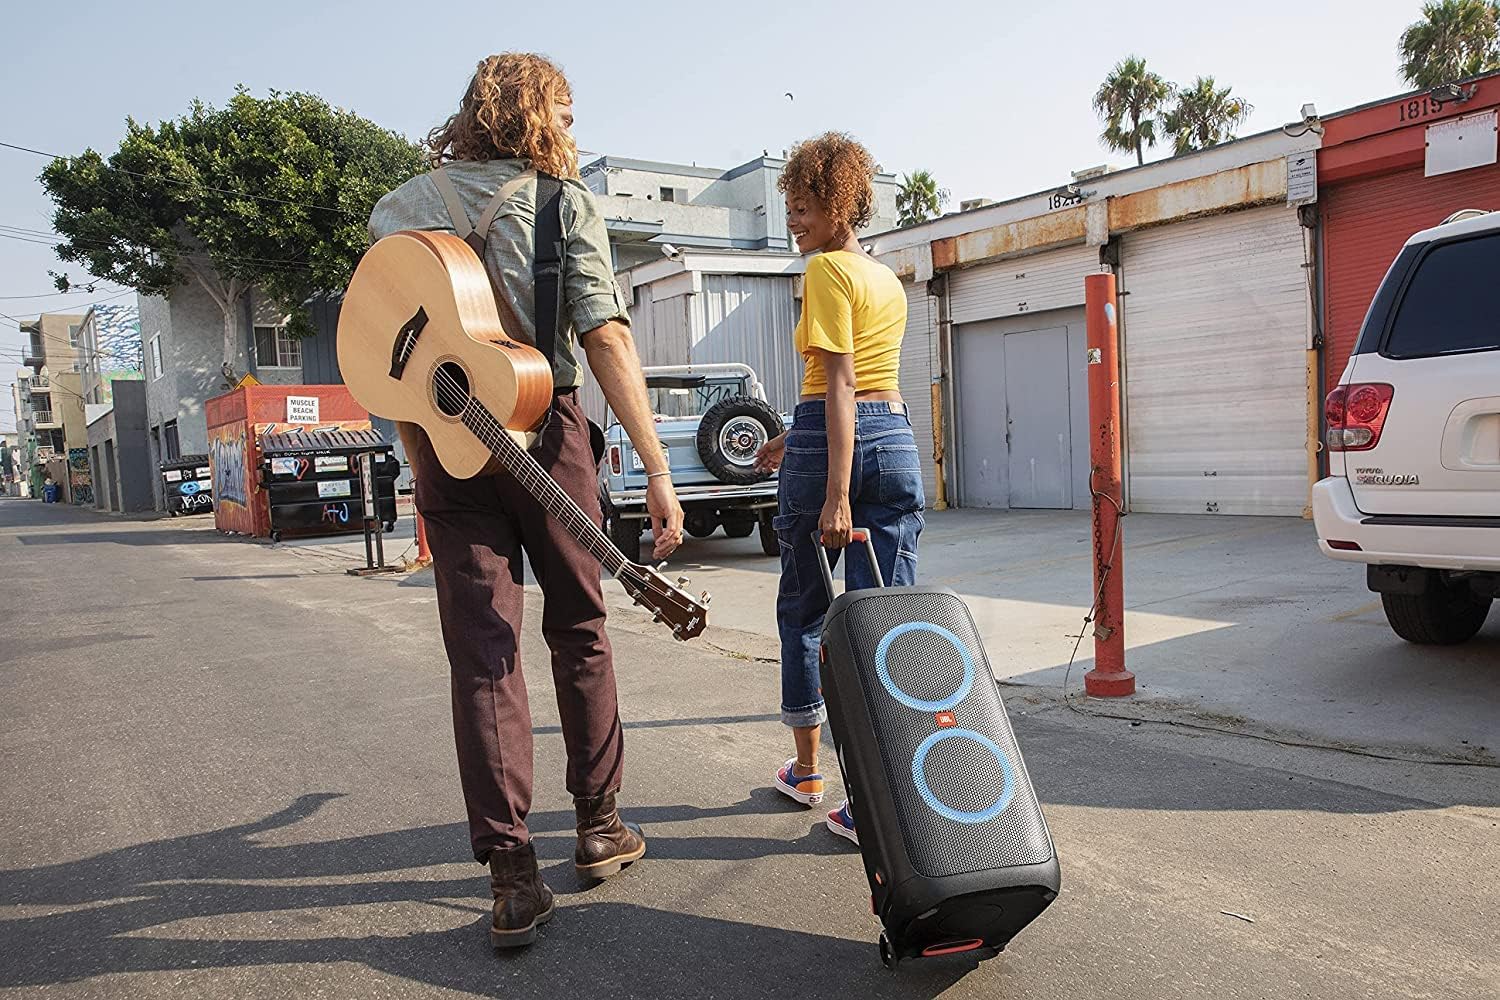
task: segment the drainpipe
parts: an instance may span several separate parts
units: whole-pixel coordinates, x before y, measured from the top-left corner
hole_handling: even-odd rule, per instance
[[[1298,207],[1299,222],[1303,228],[1304,246],[1304,262],[1302,266],[1306,274],[1308,311],[1308,336],[1305,354],[1307,403],[1306,434],[1307,495],[1302,515],[1305,520],[1312,518],[1312,489],[1321,477],[1322,421],[1322,357],[1324,339],[1321,328],[1321,272],[1318,253],[1321,237],[1317,204],[1307,204]]]
[[[949,424],[947,408],[953,394],[947,389],[951,384],[951,326],[946,274],[938,274],[927,282],[928,295],[938,299],[938,316],[936,333],[938,341],[938,370],[931,383],[933,426],[933,452],[937,494],[933,506],[934,510],[943,511],[949,507],[946,477],[946,429]]]

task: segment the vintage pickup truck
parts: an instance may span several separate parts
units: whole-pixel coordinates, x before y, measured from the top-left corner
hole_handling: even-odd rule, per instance
[[[754,469],[755,453],[765,443],[790,425],[790,417],[778,413],[766,400],[765,392],[752,367],[742,364],[707,364],[645,368],[648,395],[685,517],[685,530],[694,537],[707,538],[721,525],[729,537],[742,538],[758,530],[763,553],[779,556],[779,547],[771,522],[777,503],[777,479]],[[601,470],[601,500],[610,537],[628,559],[639,562],[642,534],[648,526],[645,506],[646,484],[644,466],[612,412],[606,419],[606,448]]]

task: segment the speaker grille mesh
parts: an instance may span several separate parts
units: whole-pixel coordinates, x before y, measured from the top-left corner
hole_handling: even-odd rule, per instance
[[[844,619],[862,689],[880,740],[887,781],[894,794],[908,855],[915,870],[931,878],[1049,861],[1053,854],[1042,815],[976,630],[965,606],[953,595],[891,590],[852,602]],[[938,704],[949,702],[965,683],[965,652],[973,668],[967,694],[952,707],[954,727],[939,727],[934,712],[911,707],[911,702]],[[881,640],[903,626],[909,626],[887,642],[883,658],[877,655]],[[900,690],[905,700],[890,692],[887,682]],[[912,767],[919,754],[925,755],[918,768]],[[944,633],[958,639],[962,651]]]

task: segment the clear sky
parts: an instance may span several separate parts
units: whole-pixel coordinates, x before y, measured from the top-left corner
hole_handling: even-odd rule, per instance
[[[1090,96],[1115,61],[1132,52],[1173,82],[1211,74],[1256,107],[1244,135],[1295,120],[1307,101],[1326,113],[1401,92],[1395,48],[1401,30],[1419,15],[1420,0],[1261,0],[1248,4],[1151,0],[1146,3],[885,2],[837,3],[514,3],[269,0],[243,4],[72,0],[63,4],[10,3],[0,17],[8,43],[0,67],[0,140],[51,152],[114,151],[128,115],[150,123],[182,114],[193,97],[221,104],[241,82],[260,95],[270,89],[310,91],[416,139],[454,108],[477,59],[497,50],[541,50],[563,65],[574,87],[578,143],[589,152],[726,167],[827,129],[848,130],[865,142],[888,172],[928,168],[953,196],[1001,199],[1065,183],[1071,170],[1130,159],[1101,149]],[[51,291],[47,271],[61,266],[48,247],[0,236],[0,312],[22,318],[116,295],[112,286],[92,296],[13,298]],[[0,148],[0,226],[50,231],[52,210],[35,179],[46,160]],[[0,317],[0,433],[13,428],[9,390],[21,343],[15,323]]]

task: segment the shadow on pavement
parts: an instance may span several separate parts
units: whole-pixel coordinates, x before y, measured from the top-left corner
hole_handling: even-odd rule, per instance
[[[246,539],[221,535],[211,529],[203,531],[159,530],[109,530],[70,532],[43,532],[28,534],[17,534],[16,538],[22,544],[28,546],[82,545],[115,544],[129,546],[141,546],[232,543]]]
[[[879,967],[874,944],[735,921],[697,917],[619,902],[587,903],[570,868],[572,813],[533,814],[546,876],[561,897],[578,899],[562,909],[537,946],[517,956],[497,958],[487,946],[488,901],[481,867],[458,879],[404,875],[405,871],[455,862],[466,838],[461,824],[438,825],[309,844],[264,847],[256,838],[310,817],[337,793],[304,794],[285,809],[252,823],[114,850],[75,862],[0,872],[0,900],[10,906],[45,907],[64,911],[0,921],[0,939],[5,942],[0,988],[54,985],[114,974],[315,963],[352,963],[436,987],[500,996],[544,982],[558,996],[679,996],[707,993],[754,995],[786,990],[786,955],[817,956],[797,969],[798,989],[816,997],[855,989],[870,996],[935,997],[973,970],[972,959],[919,963],[895,979]],[[390,908],[413,902],[476,915],[462,927],[360,936],[317,936],[323,919],[308,911],[367,906]],[[651,835],[650,859],[731,859],[842,852],[838,844],[812,831],[799,841]],[[637,807],[629,815],[647,825],[759,811],[765,802],[753,799],[709,810],[685,806]],[[195,938],[168,924],[213,918],[229,919],[232,927],[254,927],[244,939],[218,928]]]

